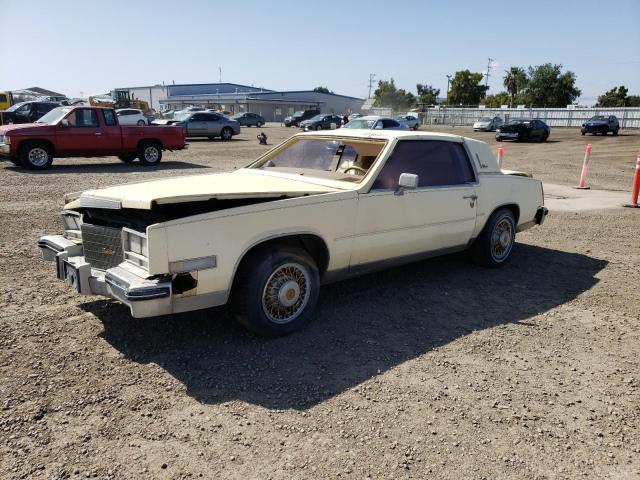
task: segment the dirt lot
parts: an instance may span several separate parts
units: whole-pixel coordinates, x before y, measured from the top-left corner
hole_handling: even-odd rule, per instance
[[[324,287],[314,323],[302,332],[275,341],[256,338],[235,325],[225,309],[135,321],[120,304],[95,297],[78,297],[54,277],[52,265],[43,263],[34,242],[42,234],[60,231],[58,215],[65,192],[145,179],[228,170],[242,165],[265,149],[255,141],[256,129],[247,129],[231,143],[194,141],[187,152],[168,153],[159,168],[151,170],[110,159],[57,160],[50,171],[35,173],[0,164],[0,478],[235,479],[413,478],[454,479],[640,479],[640,210],[553,211],[544,226],[521,234],[510,265],[494,271],[472,266],[461,256],[450,256]],[[590,182],[593,187],[628,191],[640,133],[626,133],[618,137],[581,137],[576,130],[555,129],[548,144],[505,144],[505,168],[528,171],[547,182],[569,185],[577,183],[585,143],[594,144]],[[264,129],[272,145],[294,132],[270,125]],[[455,127],[454,131],[497,144],[492,135]]]

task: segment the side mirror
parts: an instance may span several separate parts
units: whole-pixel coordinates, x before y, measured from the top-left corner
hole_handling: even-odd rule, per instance
[[[406,189],[412,190],[417,188],[419,183],[419,176],[415,174],[406,173],[402,173],[399,178],[398,187],[394,193],[396,195],[403,195]]]
[[[69,127],[70,125],[69,121],[66,119],[64,119],[60,122],[60,126],[65,127]]]

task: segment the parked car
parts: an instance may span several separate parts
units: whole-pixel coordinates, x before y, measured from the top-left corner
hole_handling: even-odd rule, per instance
[[[0,124],[8,125],[9,124],[16,124],[33,123],[39,119],[44,115],[53,109],[60,106],[60,103],[50,102],[29,101],[31,102],[23,102],[15,104],[0,113]]]
[[[611,131],[614,136],[618,135],[619,129],[620,129],[619,122],[616,116],[612,115],[607,116],[603,115],[594,116],[586,122],[582,124],[581,133],[583,135],[590,133],[595,134],[599,133],[606,135]]]
[[[305,130],[326,130],[338,128],[342,125],[342,118],[336,115],[332,114],[319,114],[309,119],[300,122],[299,127]]]
[[[495,139],[499,141],[506,139],[515,140],[535,140],[543,142],[547,140],[550,134],[550,128],[546,123],[538,119],[527,120],[529,119],[514,119],[496,129]]]
[[[481,118],[473,124],[473,131],[494,131],[498,128],[504,123],[502,118],[498,116],[492,117],[483,117]]]
[[[305,120],[309,119],[319,114],[320,114],[320,110],[316,109],[310,109],[302,111],[296,111],[293,115],[285,117],[284,124],[287,128],[293,126],[298,127],[300,123]]]
[[[406,124],[389,117],[384,117],[373,115],[362,116],[352,120],[342,128],[354,129],[395,130],[409,130],[409,128]]]
[[[266,335],[288,334],[311,320],[321,284],[434,255],[468,249],[476,263],[495,268],[507,262],[515,245],[516,232],[542,224],[546,215],[541,182],[519,172],[502,172],[488,144],[460,136],[422,132],[374,131],[340,129],[321,133],[311,132],[294,135],[246,167],[233,172],[172,178],[87,191],[69,196],[62,214],[65,233],[44,236],[37,241],[45,260],[55,261],[57,275],[80,294],[113,297],[128,306],[133,317],[147,317],[203,309],[229,302],[238,321],[256,333]]]
[[[231,117],[232,119],[237,121],[241,126],[245,126],[249,127],[253,126],[257,127],[261,127],[266,123],[263,117],[257,114],[249,112],[245,112],[243,113],[239,113]]]
[[[129,108],[123,109],[117,109],[116,112],[118,119],[120,125],[134,125],[143,126],[148,124],[149,122],[147,118],[142,110]]]
[[[414,130],[418,130],[419,126],[419,121],[417,117],[410,115],[399,115],[394,117],[394,119],[401,123],[402,123],[406,124],[409,129]]]
[[[8,158],[16,165],[39,170],[48,168],[55,157],[96,157],[116,155],[125,163],[129,163],[139,158],[142,164],[148,166],[156,166],[161,160],[163,150],[179,150],[185,148],[185,138],[182,129],[174,127],[134,127],[120,126],[115,110],[110,108],[69,106],[54,108],[32,125],[8,125],[0,127],[0,157]]]
[[[164,124],[168,125],[181,126],[184,130],[186,137],[206,137],[212,140],[216,137],[220,137],[224,140],[231,140],[233,136],[240,133],[240,125],[238,121],[230,119],[218,112],[190,112],[186,113],[177,113],[172,120],[154,122],[154,124]]]

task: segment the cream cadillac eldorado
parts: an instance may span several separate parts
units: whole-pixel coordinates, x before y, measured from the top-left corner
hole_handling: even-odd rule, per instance
[[[147,317],[202,309],[231,302],[233,314],[248,328],[262,335],[280,335],[294,331],[310,320],[322,284],[377,269],[432,256],[468,249],[474,262],[495,268],[508,260],[518,231],[543,223],[546,213],[541,182],[525,174],[501,170],[487,143],[459,136],[426,132],[341,130],[298,134],[272,149],[246,167],[230,173],[189,176],[87,191],[69,196],[62,215],[64,234],[44,236],[38,242],[45,260],[55,261],[58,279],[64,280],[81,294],[110,296],[129,306],[132,317]]]

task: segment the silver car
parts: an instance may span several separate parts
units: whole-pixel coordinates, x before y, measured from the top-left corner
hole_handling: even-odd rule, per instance
[[[402,123],[406,124],[411,130],[417,130],[419,127],[419,122],[417,117],[410,115],[399,115],[394,117],[394,119],[398,120],[401,124]]]
[[[166,123],[169,125],[183,126],[186,137],[206,137],[211,140],[216,137],[220,137],[224,140],[230,140],[235,135],[240,134],[240,125],[238,121],[230,119],[222,114],[214,112],[188,112],[174,115],[174,119]]]
[[[473,131],[494,131],[502,125],[503,121],[501,117],[496,116],[494,117],[483,117],[481,118],[473,124]]]
[[[362,116],[348,122],[343,128],[356,129],[370,129],[379,130],[383,129],[388,130],[409,130],[409,127],[405,123],[401,123],[397,120],[389,117],[385,117],[374,115],[369,115],[367,116]]]

